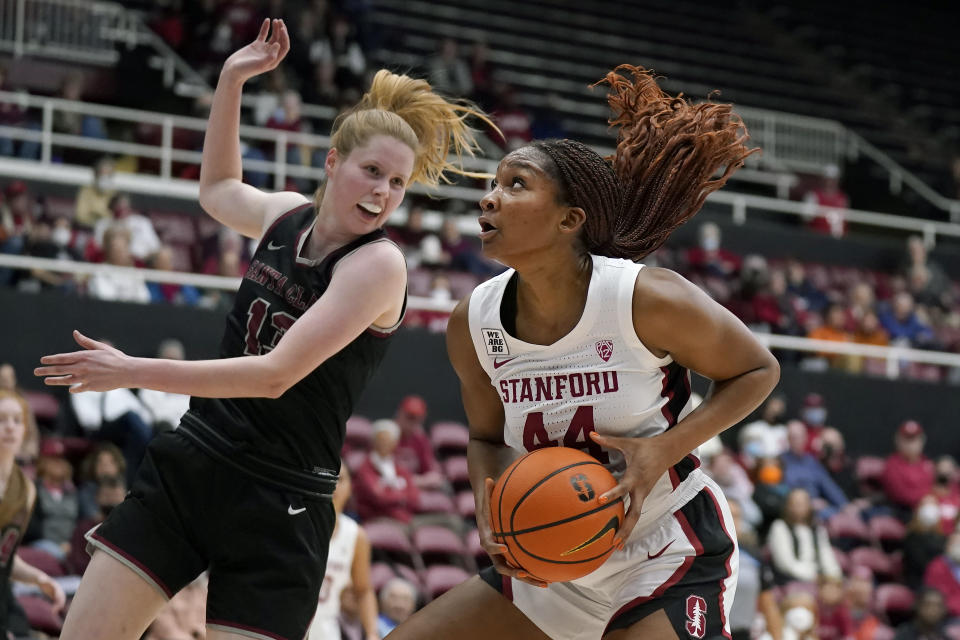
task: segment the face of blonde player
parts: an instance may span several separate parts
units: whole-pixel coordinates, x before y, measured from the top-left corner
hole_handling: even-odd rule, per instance
[[[14,398],[8,397],[0,397],[0,457],[14,457],[19,450],[22,444],[25,432],[25,417],[20,402]]]
[[[481,229],[480,237],[484,255],[509,266],[515,266],[518,260],[542,253],[554,251],[560,243],[576,243],[576,231],[568,228],[571,208],[558,200],[557,183],[543,168],[547,158],[538,150],[532,147],[524,147],[507,154],[500,163],[491,189],[479,202],[482,212],[479,218]]]
[[[392,137],[383,135],[374,135],[365,145],[355,148],[348,156],[341,156],[336,149],[331,149],[324,165],[328,180],[321,207],[335,217],[339,227],[352,235],[363,235],[381,227],[403,199],[415,162],[415,153],[408,145]],[[360,202],[380,208],[380,212],[374,213],[361,207]]]

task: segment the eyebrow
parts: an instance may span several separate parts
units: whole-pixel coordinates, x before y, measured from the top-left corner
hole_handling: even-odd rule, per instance
[[[543,169],[531,161],[519,159],[512,159],[506,161],[501,165],[500,169],[515,168],[523,169],[534,173],[540,174],[544,173]]]

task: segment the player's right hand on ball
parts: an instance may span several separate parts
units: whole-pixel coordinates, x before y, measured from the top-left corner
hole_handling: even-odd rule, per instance
[[[477,510],[477,522],[481,545],[491,558],[493,566],[500,574],[508,576],[535,586],[546,588],[547,583],[510,564],[506,557],[507,547],[497,542],[493,534],[491,523],[490,500],[495,484],[494,479],[487,477],[484,483],[484,489],[480,494],[480,498]]]
[[[257,37],[253,42],[233,53],[225,62],[222,73],[227,74],[240,81],[244,81],[254,76],[274,69],[287,54],[290,48],[290,41],[288,31],[282,19],[265,19]]]

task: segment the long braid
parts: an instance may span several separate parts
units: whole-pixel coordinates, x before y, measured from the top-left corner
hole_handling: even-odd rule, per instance
[[[540,141],[531,144],[553,162],[548,168],[560,185],[559,199],[570,205],[583,208],[587,213],[583,236],[587,251],[601,255],[639,260],[660,246],[671,233],[699,210],[708,194],[722,187],[731,174],[742,165],[745,158],[760,149],[748,150],[744,144],[748,137],[741,121],[730,105],[710,103],[690,105],[681,96],[671,97],[659,88],[650,72],[640,67],[621,65],[599,82],[611,85],[608,101],[614,113],[609,124],[619,127],[617,148],[613,156],[605,159],[581,143],[567,139]],[[711,178],[723,166],[725,172],[716,179]],[[620,74],[624,71],[631,73],[632,81]]]

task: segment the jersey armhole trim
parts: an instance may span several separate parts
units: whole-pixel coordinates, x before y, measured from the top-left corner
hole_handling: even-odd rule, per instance
[[[619,317],[621,333],[627,344],[631,349],[631,353],[640,365],[648,369],[659,369],[673,362],[673,358],[668,354],[663,357],[656,356],[642,341],[637,334],[633,319],[633,302],[636,280],[645,265],[640,264],[634,269],[625,269],[619,284],[618,308],[617,312]]]
[[[291,215],[303,209],[307,206],[313,206],[312,202],[308,201],[289,210],[277,216],[271,223],[261,236],[254,251],[254,255],[260,249],[264,240],[273,232],[280,222],[284,220]]]
[[[404,289],[404,299],[398,320],[389,327],[381,327],[373,323],[365,329],[365,333],[368,333],[376,337],[384,338],[392,336],[399,328],[405,317],[408,307],[409,285]],[[347,258],[363,248],[378,243],[385,242],[393,245],[400,254],[405,259],[402,249],[393,241],[387,237],[382,237],[359,246],[339,257],[333,267],[330,273],[331,279],[342,262]]]

